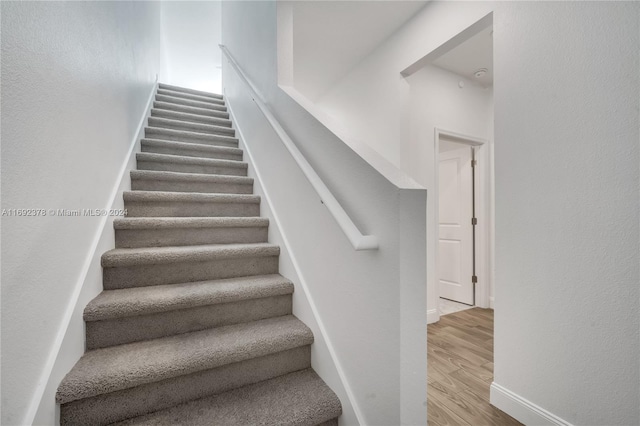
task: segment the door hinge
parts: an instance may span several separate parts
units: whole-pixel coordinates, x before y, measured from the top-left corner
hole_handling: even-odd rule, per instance
[[[477,164],[477,160],[472,160],[471,163],[472,167],[475,167]]]
[[[477,277],[476,275],[472,275],[472,283],[475,284],[477,283]]]
[[[477,225],[477,217],[476,219],[475,217],[471,219],[471,224],[473,225]]]

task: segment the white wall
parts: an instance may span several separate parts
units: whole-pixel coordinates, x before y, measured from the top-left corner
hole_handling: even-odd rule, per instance
[[[640,316],[639,173],[640,3],[502,3],[497,7],[494,19],[495,101],[496,247],[495,382],[575,425],[640,425]]]
[[[2,2],[2,114],[1,121],[2,209],[75,209],[108,207],[109,199],[158,72],[160,60],[160,7],[158,3],[138,2]],[[73,307],[75,290],[84,283],[84,273],[102,218],[96,217],[54,217],[49,214],[45,217],[2,217],[2,424],[26,424],[32,421],[49,374],[46,368],[55,357],[60,335],[66,328],[64,318]]]
[[[310,99],[314,100],[323,93],[338,79],[351,69],[423,7],[427,1],[412,0],[408,1],[396,0],[394,1],[288,1],[286,7],[292,7],[292,24],[293,54],[295,58],[295,66],[293,70],[295,86]]]
[[[218,46],[221,40],[221,1],[165,1],[161,2],[163,50],[163,73],[160,80],[165,83],[216,93],[220,93],[221,87],[221,55]]]
[[[299,271],[309,291],[307,295],[317,308],[317,320],[323,323],[330,345],[334,348],[339,366],[330,367],[314,356],[314,365],[356,416],[345,416],[342,424],[426,424],[426,339],[425,312],[426,308],[425,227],[425,192],[421,190],[402,190],[393,185],[355,154],[341,141],[287,96],[277,85],[277,65],[276,2],[229,2],[223,4],[223,41],[265,98],[266,102],[312,165],[363,233],[377,236],[382,244],[379,250],[356,252],[353,248],[282,144],[264,121],[248,93],[231,68],[224,62],[224,92],[252,153],[256,168],[262,170],[261,186],[272,195],[270,209],[281,218],[280,232],[289,242],[289,251],[297,260]],[[330,368],[342,368],[346,379],[343,383],[335,381]],[[295,314],[310,316],[305,307],[297,305]],[[296,282],[296,293],[305,288]]]
[[[526,423],[541,423],[544,411],[573,424],[639,424],[639,298],[638,135],[639,64],[638,51],[639,3],[612,2],[568,3],[514,2],[433,2],[355,68],[316,106],[333,115],[336,127],[345,127],[399,167],[419,172],[403,159],[420,158],[414,147],[400,143],[411,139],[407,133],[411,128],[403,117],[409,116],[410,86],[399,73],[412,67],[453,37],[493,12],[494,44],[496,288],[495,357],[495,383],[509,392],[492,391],[492,401]]]
[[[401,144],[401,167],[419,182],[430,189],[434,175],[434,128],[439,128],[487,140],[490,126],[492,87],[485,88],[465,78],[435,66],[426,66],[406,79],[410,89],[408,126],[409,124],[409,138],[397,142]],[[459,87],[460,81],[464,82],[464,87]]]

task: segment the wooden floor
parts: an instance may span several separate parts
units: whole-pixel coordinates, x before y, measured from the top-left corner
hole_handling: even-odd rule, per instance
[[[493,310],[477,308],[441,316],[439,322],[428,326],[428,421],[430,426],[461,425],[520,425],[520,423],[505,413],[489,404],[489,388],[493,378]]]

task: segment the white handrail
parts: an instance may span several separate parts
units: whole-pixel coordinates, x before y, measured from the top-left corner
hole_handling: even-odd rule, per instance
[[[298,149],[292,140],[273,115],[263,101],[261,96],[256,88],[249,80],[226,47],[223,45],[219,45],[221,50],[229,61],[229,62],[241,79],[248,87],[252,93],[252,98],[292,156],[319,196],[351,243],[355,250],[374,250],[379,248],[378,238],[374,236],[362,234],[327,187],[314,170],[303,155]]]

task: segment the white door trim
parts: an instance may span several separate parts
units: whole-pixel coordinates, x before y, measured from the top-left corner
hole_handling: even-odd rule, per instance
[[[445,138],[451,141],[472,146],[475,152],[475,157],[477,161],[475,181],[476,197],[476,217],[478,221],[476,228],[476,274],[478,278],[475,291],[476,306],[483,308],[493,307],[490,301],[490,291],[493,281],[490,252],[494,235],[491,219],[491,213],[493,209],[491,205],[491,173],[492,165],[489,151],[490,147],[489,141],[485,139],[439,128],[435,128],[434,147],[435,168],[434,166],[435,180],[433,200],[439,200],[439,175],[438,171],[440,138]],[[432,229],[433,235],[438,235],[438,229],[439,221],[437,203],[435,213],[435,229]],[[439,277],[438,264],[438,251],[435,249],[435,276]],[[439,300],[439,289],[436,285],[437,300]]]

